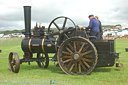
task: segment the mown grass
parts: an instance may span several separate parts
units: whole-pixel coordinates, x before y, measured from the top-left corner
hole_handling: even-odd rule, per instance
[[[20,72],[18,74],[12,73],[10,72],[8,64],[8,57],[9,53],[13,51],[17,52],[20,57],[20,60],[23,56],[23,53],[20,46],[22,39],[23,38],[16,38],[12,39],[0,39],[0,48],[2,51],[2,53],[0,53],[0,82],[23,82],[40,83],[48,83],[51,81],[49,80],[54,80],[63,84],[70,85],[127,85],[128,83],[128,54],[126,51],[125,53],[125,48],[128,47],[128,39],[118,39],[115,41],[116,45],[116,52],[119,52],[121,57],[120,58],[120,62],[124,64],[124,67],[122,68],[116,68],[115,66],[111,67],[105,67],[95,68],[91,74],[90,75],[76,76],[66,75],[60,68],[55,66],[54,63],[55,62],[50,62],[50,64],[48,68],[46,69],[42,69],[38,67],[36,62],[31,63],[31,65],[26,64],[28,63],[23,63],[20,68]],[[49,54],[50,57],[54,56],[50,54]],[[7,84],[0,84],[3,85],[9,85]],[[53,85],[57,85],[59,84],[55,84]]]

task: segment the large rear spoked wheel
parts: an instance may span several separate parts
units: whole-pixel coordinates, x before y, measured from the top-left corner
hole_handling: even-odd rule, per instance
[[[37,61],[38,66],[41,68],[47,68],[49,64],[49,60],[48,53],[37,53],[37,59],[40,59],[42,61]]]
[[[95,67],[97,63],[97,51],[94,45],[87,39],[80,37],[73,37],[75,38],[70,38],[66,40],[61,44],[57,54],[58,61],[59,65],[63,71],[67,74],[72,75],[86,75],[90,73]]]
[[[11,52],[9,55],[9,67],[11,71],[11,72],[18,73],[20,68],[20,60],[18,54],[15,52]]]

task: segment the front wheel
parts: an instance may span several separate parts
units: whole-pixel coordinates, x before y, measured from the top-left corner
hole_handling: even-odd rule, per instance
[[[18,73],[20,68],[20,60],[18,54],[15,52],[11,52],[9,55],[9,67],[11,71],[11,72]]]

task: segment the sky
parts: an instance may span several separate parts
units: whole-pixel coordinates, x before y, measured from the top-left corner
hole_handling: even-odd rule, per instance
[[[127,19],[128,12],[128,8],[127,4],[128,0],[0,0],[0,31],[3,30],[15,30],[24,29],[24,19],[23,6],[32,6],[31,11],[32,13],[31,18],[31,27],[34,27],[36,24],[36,22],[40,23],[47,28],[50,22],[55,18],[59,16],[65,16],[70,18],[74,21],[76,25],[83,26],[88,26],[89,22],[88,15],[92,14],[95,15],[99,16],[99,18],[102,23],[102,25],[113,25],[120,24],[124,27],[128,27],[128,17]]]

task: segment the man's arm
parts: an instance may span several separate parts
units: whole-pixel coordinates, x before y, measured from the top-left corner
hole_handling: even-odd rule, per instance
[[[93,20],[90,20],[89,25],[86,29],[88,32],[89,28],[91,30],[93,26]]]

